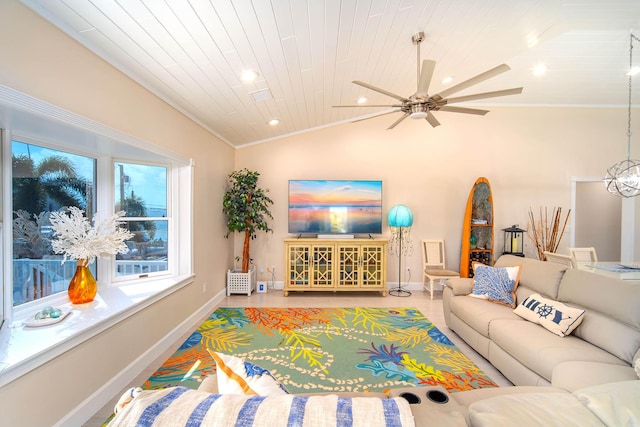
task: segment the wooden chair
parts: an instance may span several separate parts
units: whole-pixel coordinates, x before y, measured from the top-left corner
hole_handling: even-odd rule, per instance
[[[544,253],[546,261],[560,264],[565,265],[571,268],[577,268],[574,258],[572,256],[559,254],[553,252],[545,251]]]
[[[597,256],[596,251],[594,247],[574,247],[568,249],[577,266],[579,264],[588,264],[597,262]]]
[[[426,289],[426,282],[429,281],[430,298],[433,299],[434,283],[435,280],[441,281],[444,279],[459,277],[461,276],[458,272],[446,269],[445,262],[445,248],[443,240],[422,240],[421,242],[423,261],[424,276],[423,277],[423,289]]]

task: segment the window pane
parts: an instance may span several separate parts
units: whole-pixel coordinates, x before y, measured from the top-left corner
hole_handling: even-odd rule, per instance
[[[167,217],[167,168],[163,166],[142,165],[118,162],[115,165],[115,203],[116,211],[125,210],[125,217]]]
[[[117,254],[116,259],[116,277],[145,274],[168,271],[169,216],[167,210],[167,167],[115,162],[115,211],[124,210],[126,215],[122,219],[126,226],[135,235],[126,242],[130,252],[124,254]]]
[[[95,189],[96,163],[95,159],[12,140],[12,191],[13,213],[13,300],[14,306],[59,292],[66,291],[69,282],[75,271],[76,264],[74,260],[61,264],[62,255],[54,254],[51,248],[51,239],[53,231],[49,221],[49,213],[68,206],[74,206],[84,210],[91,218],[95,211]],[[96,274],[94,263],[91,271]]]
[[[116,255],[116,276],[138,275],[164,271],[168,270],[168,220],[154,220],[152,221],[125,221],[128,229],[134,233],[134,238],[125,242],[129,248],[129,253]]]

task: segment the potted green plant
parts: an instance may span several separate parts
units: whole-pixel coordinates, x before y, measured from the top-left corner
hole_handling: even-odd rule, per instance
[[[274,203],[267,195],[268,191],[258,186],[259,173],[255,171],[250,171],[246,169],[232,172],[228,177],[229,186],[224,196],[223,203],[223,212],[227,218],[227,226],[228,230],[225,236],[227,239],[233,232],[244,232],[244,240],[242,254],[242,262],[241,273],[249,273],[250,257],[250,241],[256,237],[258,231],[270,232],[272,231],[267,222],[267,218],[273,219],[268,206]]]

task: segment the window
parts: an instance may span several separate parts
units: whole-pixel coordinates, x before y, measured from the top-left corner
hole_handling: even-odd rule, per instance
[[[95,336],[157,301],[193,282],[192,237],[192,181],[193,165],[189,158],[57,107],[4,86],[0,85],[0,172],[0,192],[2,203],[0,214],[0,270],[3,280],[0,296],[0,387],[71,348]],[[99,258],[94,265],[99,287],[96,305],[88,305],[67,321],[52,326],[52,333],[42,334],[34,341],[32,332],[21,327],[22,322],[47,305],[57,306],[69,304],[66,289],[71,272],[49,273],[48,268],[37,267],[32,279],[46,284],[44,291],[30,292],[39,297],[28,302],[15,297],[13,283],[14,261],[23,260],[44,265],[51,261],[60,267],[60,256],[42,250],[36,259],[34,253],[19,252],[38,247],[39,242],[26,242],[24,235],[15,248],[13,243],[14,195],[16,205],[22,197],[24,207],[30,202],[21,190],[32,184],[39,190],[42,180],[52,192],[63,190],[67,193],[39,197],[41,210],[31,209],[34,214],[73,204],[103,217],[110,215],[120,206],[127,208],[127,197],[119,197],[120,185],[119,165],[122,165],[124,195],[140,196],[145,205],[146,213],[124,218],[130,227],[137,227],[145,244],[152,247],[140,263],[155,262],[164,266],[159,271],[146,273],[144,266],[133,272],[117,273],[118,265],[126,260]],[[13,154],[26,157],[20,165],[22,170],[29,165],[29,158],[36,167],[44,157],[57,156],[74,166],[75,174],[63,168],[57,173],[51,167],[47,173],[16,174],[14,187]],[[52,233],[49,225],[37,222],[39,218],[27,215],[34,236],[41,238]],[[156,189],[151,198],[139,186],[152,179]],[[75,262],[66,262],[65,266],[75,269]],[[143,226],[135,222],[150,222]],[[13,254],[22,253],[21,259]]]
[[[116,255],[116,277],[135,275],[144,276],[169,270],[170,214],[167,203],[167,167],[161,166],[116,162],[114,174],[115,206],[115,211],[126,211],[122,220],[134,236],[126,242],[130,252]]]
[[[13,306],[19,305],[65,291],[76,267],[75,262],[62,262],[63,256],[54,253],[51,247],[51,240],[53,233],[48,214],[68,206],[81,208],[90,219],[95,212],[95,189],[96,163],[95,159],[20,141],[12,140],[11,147],[12,177],[11,175],[13,254],[12,262],[13,278]],[[92,263],[91,268],[95,276],[97,267]]]

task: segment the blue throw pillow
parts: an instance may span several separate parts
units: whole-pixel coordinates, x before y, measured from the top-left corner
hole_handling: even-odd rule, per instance
[[[473,264],[474,272],[474,283],[473,290],[470,296],[488,300],[515,308],[516,304],[516,295],[515,291],[519,282],[520,266],[499,268],[489,266],[479,263]]]

